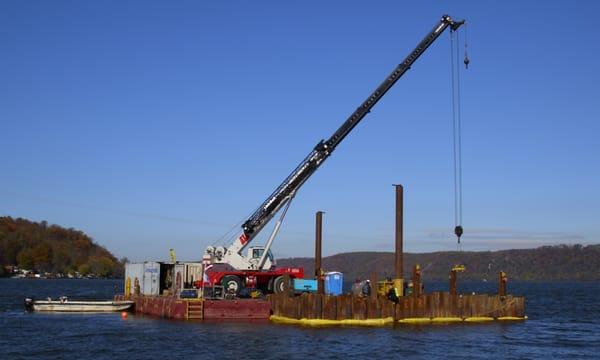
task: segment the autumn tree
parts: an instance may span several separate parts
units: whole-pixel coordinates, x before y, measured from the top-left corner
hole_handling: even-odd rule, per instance
[[[17,264],[20,268],[27,269],[32,269],[34,264],[34,258],[33,260],[32,250],[28,248],[27,248],[20,251],[17,256]]]
[[[68,229],[55,225],[48,225],[45,221],[38,223],[20,218],[0,217],[0,266],[9,265],[17,265],[23,268],[42,271],[49,271],[66,273],[77,271],[86,274],[92,272],[102,276],[110,276],[121,273],[122,266],[114,256],[107,250],[94,242],[91,238],[81,231],[72,228]]]
[[[35,246],[32,250],[32,255],[35,268],[41,271],[47,271],[51,269],[52,257],[52,247],[46,242],[42,242]]]

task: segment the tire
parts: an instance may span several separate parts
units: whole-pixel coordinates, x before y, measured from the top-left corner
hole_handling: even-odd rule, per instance
[[[238,296],[242,287],[241,281],[239,277],[234,275],[227,275],[223,277],[221,282],[223,286],[225,294],[231,293],[235,295],[236,296]]]
[[[277,294],[285,292],[286,284],[283,276],[276,277],[273,283],[273,291],[276,295]]]

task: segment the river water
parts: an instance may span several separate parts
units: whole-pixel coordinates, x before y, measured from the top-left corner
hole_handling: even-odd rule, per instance
[[[163,358],[186,359],[289,359],[314,357],[338,359],[355,358],[519,358],[600,358],[600,283],[509,283],[509,293],[526,296],[526,310],[529,320],[515,323],[499,322],[480,324],[427,325],[423,326],[400,325],[377,328],[346,327],[314,328],[272,324],[267,321],[251,322],[209,322],[175,321],[131,314],[123,319],[119,313],[103,314],[75,314],[25,313],[23,305],[24,296],[40,298],[68,295],[71,299],[110,299],[115,292],[122,292],[123,281],[117,280],[80,280],[0,279],[0,359],[148,359]],[[495,283],[469,283],[460,285],[462,292],[494,292]],[[425,283],[427,291],[446,289],[446,284]]]

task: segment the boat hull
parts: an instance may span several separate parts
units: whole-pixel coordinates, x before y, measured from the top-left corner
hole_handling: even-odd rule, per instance
[[[31,311],[56,312],[114,312],[127,310],[135,303],[131,301],[54,301],[34,301],[27,305],[26,303],[26,308]]]

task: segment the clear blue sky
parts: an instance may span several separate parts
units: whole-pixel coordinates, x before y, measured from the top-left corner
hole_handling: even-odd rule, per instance
[[[0,214],[80,228],[117,255],[136,260],[167,258],[171,246],[181,259],[195,259],[230,228],[246,218],[320,140],[330,135],[445,13],[468,20],[470,67],[463,75],[464,250],[519,248],[561,243],[596,243],[600,241],[600,130],[598,110],[600,103],[600,44],[597,33],[598,1],[412,2],[388,1],[219,2],[87,1],[1,1],[0,6],[0,116],[1,131]],[[405,250],[418,252],[455,249],[453,205],[449,34],[445,34],[428,50],[307,183],[296,197],[274,249],[278,257],[312,255],[315,210],[325,210],[325,254],[361,250],[393,250],[394,183],[405,184]]]

